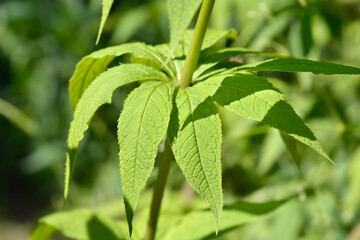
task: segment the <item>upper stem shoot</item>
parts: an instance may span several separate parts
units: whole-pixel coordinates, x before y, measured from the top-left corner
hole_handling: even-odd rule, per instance
[[[182,72],[180,81],[179,83],[180,87],[185,88],[191,84],[193,74],[196,69],[198,62],[202,44],[203,42],[208,25],[210,17],[215,1],[216,0],[204,0],[202,5],[198,19],[196,25],[190,46],[189,51],[186,58],[184,67]]]

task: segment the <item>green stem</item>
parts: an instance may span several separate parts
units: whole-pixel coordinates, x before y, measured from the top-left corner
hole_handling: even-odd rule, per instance
[[[165,147],[164,151],[160,160],[158,172],[157,180],[155,184],[153,196],[149,218],[147,225],[146,233],[144,239],[147,240],[153,240],[155,236],[157,223],[158,221],[161,204],[165,187],[169,173],[170,167],[171,162],[173,158],[173,154],[168,139],[166,139],[165,143]]]
[[[215,1],[216,0],[204,0],[199,15],[194,32],[194,34],[190,46],[189,51],[186,58],[184,67],[182,72],[180,81],[179,83],[180,87],[185,88],[191,84],[193,74],[197,66],[201,48],[204,38],[208,25],[210,17]]]

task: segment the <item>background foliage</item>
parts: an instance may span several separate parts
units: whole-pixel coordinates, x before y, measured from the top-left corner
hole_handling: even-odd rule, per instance
[[[99,45],[94,45],[101,15],[101,0],[82,1],[4,0],[0,4],[0,126],[0,183],[0,239],[26,239],[35,221],[43,215],[62,209],[63,169],[66,146],[66,138],[72,112],[68,97],[68,81],[78,59],[96,49],[125,42],[142,41],[153,45],[169,41],[166,4],[159,0],[115,1]],[[333,166],[307,148],[301,148],[301,172],[292,162],[277,132],[252,121],[246,120],[228,112],[222,112],[223,128],[222,166],[225,204],[238,200],[261,201],[272,200],[297,195],[274,213],[260,220],[226,233],[223,238],[264,239],[356,239],[360,236],[360,180],[358,172],[360,168],[360,78],[352,76],[327,76],[304,73],[298,74],[262,73],[271,77],[272,83],[288,96],[289,101],[297,112],[312,129],[330,156],[338,164]],[[251,1],[223,0],[216,3],[210,25],[215,28],[223,29],[234,28],[240,36],[228,45],[263,51],[274,51],[282,54],[317,60],[326,60],[360,67],[360,54],[357,49],[360,43],[360,3],[356,0],[309,1],[303,0],[257,0]],[[131,86],[120,89],[115,93],[112,106],[103,106],[91,122],[90,128],[80,149],[67,209],[86,207],[100,212],[108,217],[124,218],[118,166],[118,147],[115,134],[117,117],[122,108],[122,103],[130,90]],[[207,205],[196,196],[186,183],[179,169],[174,168],[171,173],[163,206],[168,213],[202,208]],[[139,209],[146,213],[152,191],[145,191],[140,200]],[[251,56],[235,60],[251,62],[259,59]],[[153,186],[154,178],[149,178],[148,187]]]

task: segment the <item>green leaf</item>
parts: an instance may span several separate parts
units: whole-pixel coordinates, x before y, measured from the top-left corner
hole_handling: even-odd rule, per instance
[[[216,107],[212,101],[207,95],[192,87],[185,89],[179,89],[174,100],[173,111],[171,117],[169,128],[169,138],[176,161],[190,184],[199,194],[203,198],[207,200],[214,215],[217,227],[219,226],[221,217],[222,207],[221,166],[220,158],[221,142],[221,124],[218,112]]]
[[[141,43],[129,43],[121,45],[107,48],[96,51],[85,57],[77,64],[75,71],[69,82],[69,93],[71,105],[74,111],[80,98],[85,90],[96,77],[101,73],[105,71],[108,65],[115,57],[120,56],[126,54],[130,54],[138,58],[142,58],[147,59],[153,63],[159,69],[163,69],[167,72],[169,76],[175,76],[172,69],[168,66],[166,58],[158,51],[154,47]]]
[[[156,50],[160,52],[163,56],[167,56],[167,64],[170,69],[172,69],[173,74],[172,76],[177,82],[180,78],[181,72],[183,66],[180,67],[179,63],[180,59],[179,59],[170,51],[169,44],[162,44],[154,46]],[[178,51],[181,51],[182,53],[182,50],[178,48],[177,52]],[[183,61],[182,59],[181,61]],[[173,60],[170,60],[171,59]]]
[[[226,206],[224,208],[222,216],[222,220],[219,231],[220,234],[228,231],[245,224],[253,222],[259,219],[264,215],[273,211],[288,201],[287,200],[271,201],[263,203],[255,203],[241,202]],[[211,222],[211,211],[203,211],[201,212],[194,212],[183,217],[179,224],[169,231],[165,238],[167,240],[194,239],[213,239],[215,232]]]
[[[260,52],[249,49],[243,48],[225,48],[217,46],[212,46],[201,53],[200,59],[199,61],[198,68],[195,72],[194,75],[194,81],[195,81],[203,74],[210,69],[221,62],[228,60],[231,56],[232,57],[234,58],[240,56],[238,55],[250,54],[254,54],[264,56],[282,58],[288,58],[288,56],[284,56],[280,54],[276,53],[264,52]],[[239,63],[239,60],[236,61]]]
[[[360,68],[348,66],[327,62],[314,61],[310,60],[302,59],[271,59],[259,63],[249,64],[241,66],[232,70],[237,71],[243,70],[258,71],[271,71],[294,72],[311,72],[315,74],[324,74],[328,75],[335,74],[360,74]]]
[[[282,139],[285,144],[286,147],[298,169],[300,169],[300,164],[301,162],[298,156],[297,151],[297,143],[295,139],[291,136],[280,131],[280,134]]]
[[[183,1],[175,0],[168,0],[167,3],[168,14],[170,26],[170,48],[172,53],[174,51],[184,32],[189,25],[199,7],[203,0],[181,0]]]
[[[46,240],[54,234],[56,230],[62,233],[66,237],[70,238],[88,240],[86,239],[97,240],[105,239],[114,240],[127,239],[128,234],[127,229],[120,224],[105,216],[99,214],[87,209],[80,209],[76,210],[55,213],[41,218],[35,226],[30,237],[31,240]]]
[[[237,74],[232,76],[226,75],[218,75],[199,83],[195,87],[202,89],[210,95],[215,102],[229,110],[249,119],[256,120],[275,128],[291,136],[310,147],[327,159],[331,161],[309,128],[304,124],[302,120],[285,100],[285,96],[276,89],[264,78],[254,75]]]
[[[157,155],[159,145],[165,134],[168,126],[172,105],[172,95],[174,88],[172,84],[157,82],[148,82],[143,84],[129,95],[125,102],[124,109],[119,119],[118,128],[118,138],[120,149],[120,165],[122,184],[126,213],[129,226],[129,232],[132,233],[132,222],[133,216],[139,197],[140,192],[144,187],[149,176],[154,166],[155,158]]]
[[[110,12],[111,7],[113,3],[113,0],[103,0],[102,3],[102,15],[100,25],[96,42],[96,46],[97,45],[100,39],[100,37],[102,33],[104,26]]]
[[[98,76],[87,89],[82,96],[74,113],[74,119],[71,124],[68,137],[68,147],[66,161],[64,198],[67,198],[68,191],[76,157],[78,147],[81,140],[82,139],[92,117],[98,108],[105,103],[111,103],[112,92],[119,87],[132,82],[139,81],[153,80],[168,81],[167,75],[153,68],[138,64],[125,64],[110,69]]]
[[[52,227],[45,223],[37,223],[34,227],[31,234],[30,239],[31,240],[44,240],[48,239],[56,232],[56,228]]]

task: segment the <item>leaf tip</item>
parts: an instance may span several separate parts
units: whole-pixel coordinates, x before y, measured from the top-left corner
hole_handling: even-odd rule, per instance
[[[126,216],[128,225],[129,235],[131,238],[132,234],[132,230],[133,228],[132,223],[134,212],[129,202],[125,196],[124,199],[125,208]]]
[[[336,166],[337,165],[336,162],[335,162],[329,157],[327,157],[327,159],[331,164]]]
[[[221,220],[222,211],[223,207],[222,202],[219,209],[218,207],[215,214],[215,212],[213,212],[215,220],[215,231],[217,237],[220,228]]]

